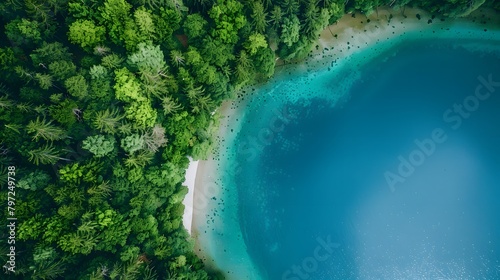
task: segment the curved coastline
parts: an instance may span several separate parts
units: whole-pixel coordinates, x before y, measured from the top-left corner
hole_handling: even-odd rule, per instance
[[[297,82],[306,83],[319,75],[328,75],[336,79],[349,68],[351,74],[343,78],[340,94],[336,96],[315,95],[331,101],[332,106],[347,98],[345,94],[354,80],[359,76],[356,69],[382,54],[390,55],[387,51],[396,45],[406,40],[424,38],[448,38],[481,39],[488,38],[492,32],[500,32],[498,18],[491,19],[488,24],[473,22],[474,17],[479,21],[484,11],[476,11],[470,18],[440,21],[437,17],[430,25],[426,21],[432,17],[417,9],[405,9],[406,18],[394,10],[380,9],[378,15],[372,14],[368,23],[364,15],[357,14],[355,18],[348,14],[337,23],[325,29],[318,42],[318,47],[304,63],[278,66],[276,75],[271,81],[261,86],[257,92],[268,92],[287,85],[291,87]],[[227,188],[222,180],[227,170],[226,165],[231,163],[229,151],[245,117],[245,107],[251,100],[251,95],[245,98],[225,103],[219,110],[222,117],[218,137],[219,150],[209,160],[199,162],[197,169],[188,173],[187,177],[197,176],[188,187],[193,196],[184,201],[187,208],[192,207],[192,225],[184,224],[191,229],[192,236],[196,241],[196,252],[208,266],[217,267],[223,271],[228,279],[262,279],[247,253],[241,230],[239,224],[237,210],[238,203],[237,190]],[[295,101],[301,98],[296,92],[277,92],[279,100]],[[422,19],[418,20],[415,14],[420,14]],[[310,90],[314,93],[314,84]]]

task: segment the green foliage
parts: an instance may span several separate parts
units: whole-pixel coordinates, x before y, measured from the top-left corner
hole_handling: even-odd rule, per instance
[[[142,149],[144,146],[144,141],[142,137],[138,134],[133,134],[131,135],[126,137],[121,140],[121,147],[128,153],[133,153],[137,151]]]
[[[151,104],[144,102],[135,102],[125,108],[125,117],[133,122],[136,128],[142,129],[154,126],[156,122],[157,116],[157,111],[152,108]]]
[[[263,4],[259,1],[260,2],[254,2],[253,4],[251,17],[252,19],[252,26],[255,32],[258,33],[263,33],[265,30],[267,25],[267,21],[266,20],[267,14],[265,11]]]
[[[70,61],[64,60],[58,60],[60,61],[55,61],[49,64],[48,67],[49,70],[54,79],[58,81],[63,81],[67,79],[72,76],[76,75],[76,67],[74,63]]]
[[[81,111],[79,108],[78,104],[74,101],[70,99],[65,99],[62,101],[56,101],[60,104],[53,105],[49,107],[49,111],[52,118],[58,122],[68,127],[76,123],[76,121],[80,119]],[[62,97],[62,94],[57,96]],[[52,100],[52,95],[51,98]]]
[[[46,172],[39,170],[35,170],[35,171],[28,174],[18,181],[17,186],[18,187],[27,190],[35,191],[41,189],[45,188],[49,182],[51,178]]]
[[[225,43],[233,44],[237,42],[238,38],[238,32],[246,23],[246,19],[242,10],[244,5],[234,0],[218,0],[216,4],[212,7],[208,13],[210,17],[215,23],[215,28],[211,29],[210,33],[213,37],[218,39]]]
[[[335,22],[342,17],[345,13],[345,6],[343,5],[332,1],[328,7],[327,7],[330,14],[329,24]]]
[[[138,153],[130,155],[129,156],[125,161],[125,165],[129,168],[134,168],[136,169],[143,168],[147,165],[151,163],[152,160],[154,155],[153,153],[149,151],[142,150],[138,152]]]
[[[299,33],[300,31],[300,22],[297,16],[293,15],[294,16],[284,18],[283,20],[282,27],[282,31],[281,35],[282,35],[281,41],[290,47],[290,46],[298,41],[300,37]]]
[[[144,148],[148,150],[153,153],[157,152],[159,148],[165,146],[167,142],[165,128],[158,124],[157,124],[149,130],[149,131],[142,135],[142,139],[144,144]]]
[[[57,253],[55,249],[51,247],[43,247],[39,246],[35,248],[33,255],[33,259],[36,264],[54,260],[57,256]]]
[[[256,72],[266,78],[269,78],[273,76],[275,68],[275,55],[273,51],[269,48],[260,48],[255,55],[255,64]]]
[[[131,247],[127,247],[120,255],[120,257],[121,261],[125,262],[128,261],[133,260],[138,256],[140,252],[140,248],[135,246],[129,246]]]
[[[100,65],[95,65],[90,68],[89,73],[92,79],[97,80],[101,79],[105,79],[109,77],[109,71],[104,66]]]
[[[245,47],[251,56],[252,54],[253,56],[257,52],[259,48],[265,48],[267,47],[267,43],[265,38],[264,35],[257,33],[253,33],[255,34],[250,35],[247,42],[245,43]]]
[[[105,42],[105,28],[101,26],[97,26],[93,21],[87,20],[77,20],[70,25],[69,28],[68,38],[71,43],[76,44],[88,51],[92,51],[96,46],[104,42]]]
[[[154,15],[153,16],[154,23],[156,27],[155,31],[156,37],[156,41],[163,44],[169,45],[173,45],[172,34],[180,28],[181,19],[181,15],[173,9],[162,7],[158,9],[159,13]]]
[[[74,254],[81,254],[86,255],[90,254],[96,245],[98,241],[95,237],[90,236],[79,233],[71,233],[63,236],[61,238],[57,243],[62,250]]]
[[[152,75],[156,78],[157,76],[161,76],[166,70],[167,66],[162,52],[159,46],[155,46],[149,45],[145,43],[140,43],[137,47],[138,50],[129,56],[127,61],[133,68],[137,70],[142,77],[148,75]]]
[[[99,158],[108,155],[113,152],[115,145],[115,141],[114,137],[110,136],[98,135],[94,135],[96,136],[90,136],[85,139],[82,143],[83,143],[82,147],[85,149],[90,151],[95,157]]]
[[[124,0],[106,0],[103,6],[99,7],[100,15],[102,22],[106,28],[109,36],[115,44],[120,44],[125,36],[126,25],[132,20],[130,16],[130,11],[132,6]]]
[[[79,99],[83,99],[87,97],[88,95],[88,88],[89,88],[86,78],[81,75],[75,75],[65,80],[64,84],[69,94]]]
[[[8,23],[5,27],[5,32],[8,38],[13,44],[17,45],[30,44],[34,44],[39,43],[42,39],[42,35],[40,29],[39,23],[37,21],[33,21],[23,18],[21,19],[16,19]]]
[[[276,5],[277,6],[274,6],[272,11],[270,13],[269,17],[269,21],[271,24],[272,28],[276,29],[277,28],[282,25],[281,24],[282,20],[284,16],[282,11],[281,7]]]
[[[53,85],[52,76],[47,74],[36,73],[35,78],[38,82],[40,87],[41,88],[45,90],[49,89]]]
[[[53,125],[51,121],[48,121],[38,118],[34,121],[30,121],[26,127],[27,132],[32,135],[32,139],[36,141],[43,139],[49,141],[64,139],[66,137],[66,133],[64,130]]]
[[[33,52],[30,56],[33,62],[33,65],[37,66],[41,64],[48,65],[53,62],[58,61],[66,61],[71,60],[72,55],[69,51],[68,47],[64,46],[62,43],[58,42],[49,43],[43,42],[41,47],[33,51]]]
[[[18,234],[18,238],[23,241],[30,240],[35,240],[41,236],[43,234],[44,230],[44,224],[43,217],[39,214],[35,214],[35,215],[24,221],[20,223]]]
[[[7,47],[5,48],[0,48],[0,70],[7,70],[13,67],[13,66],[17,61],[17,59],[12,48]]]
[[[84,174],[84,170],[83,169],[79,164],[80,163],[76,163],[74,164],[66,165],[62,168],[59,171],[61,181],[71,183],[79,183]]]
[[[139,7],[134,13],[134,19],[140,33],[143,38],[143,40],[148,40],[153,39],[157,36],[155,34],[156,32],[152,14],[147,10],[143,7]]]
[[[182,105],[177,102],[179,101],[174,100],[172,97],[168,96],[164,96],[161,102],[163,110],[163,112],[165,115],[172,114],[182,109]]]
[[[206,28],[208,24],[208,23],[200,14],[196,13],[195,14],[191,14],[187,16],[184,22],[183,27],[185,33],[189,40],[194,40],[197,38],[204,37],[206,33]]]
[[[222,67],[226,66],[229,61],[233,60],[235,56],[233,55],[234,49],[231,45],[225,44],[219,40],[215,40],[208,36],[207,38],[203,39],[203,44],[200,51],[203,59],[213,65],[218,67]]]
[[[62,233],[62,232],[68,228],[68,224],[58,215],[53,215],[52,217],[48,218],[48,219],[44,225],[45,225],[42,239],[46,242],[51,243],[56,242],[59,238],[59,237]]]
[[[485,0],[467,1],[469,0],[446,0],[436,1],[419,0],[414,3],[426,9],[433,13],[437,13],[441,14],[445,16],[454,17],[460,17],[468,15],[475,10],[476,10],[486,2]]]
[[[137,81],[136,77],[126,68],[122,68],[115,71],[115,87],[114,85],[116,99],[126,102],[130,102],[134,101],[137,102],[146,102],[147,98],[141,94],[141,89],[139,81]]]
[[[111,54],[102,58],[102,65],[110,69],[116,69],[120,67],[124,60],[124,59],[119,56],[116,54]]]
[[[62,276],[64,273],[66,269],[62,261],[39,261],[41,262],[36,262],[36,264],[34,268],[31,277],[33,279],[39,279],[43,280],[48,279],[57,279],[57,278]]]
[[[122,117],[119,113],[118,109],[107,109],[103,111],[96,112],[92,122],[93,127],[101,132],[102,132],[114,134],[117,130],[120,124],[120,119],[121,121]]]

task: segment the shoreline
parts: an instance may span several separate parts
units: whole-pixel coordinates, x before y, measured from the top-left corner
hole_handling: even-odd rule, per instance
[[[265,84],[270,84],[280,76],[288,77],[298,72],[311,76],[311,70],[331,68],[335,71],[353,62],[352,68],[358,68],[378,55],[388,48],[385,44],[392,45],[399,44],[403,35],[421,30],[437,33],[436,37],[442,38],[439,31],[446,32],[446,27],[459,22],[471,23],[476,29],[480,26],[475,21],[483,19],[483,15],[489,16],[494,19],[484,24],[489,27],[493,24],[500,24],[500,17],[485,9],[478,10],[466,18],[441,20],[436,17],[431,24],[427,21],[433,17],[424,11],[414,8],[405,8],[405,16],[396,10],[385,7],[381,7],[375,12],[368,16],[356,13],[355,17],[350,14],[345,15],[336,23],[325,28],[308,58],[303,61],[285,64],[278,59],[276,66],[276,72],[273,79]],[[244,113],[244,106],[245,100],[226,101],[217,111],[222,115],[217,138],[218,149],[208,160],[198,162],[196,170],[189,172],[193,182],[188,188],[192,196],[185,202],[186,208],[191,207],[192,219],[188,230],[195,242],[195,252],[203,261],[207,267],[217,267],[224,271],[228,279],[232,279],[230,274],[236,272],[241,273],[238,279],[257,279],[254,274],[245,274],[254,266],[242,257],[230,260],[232,264],[238,263],[235,267],[231,266],[231,272],[221,263],[216,264],[216,254],[221,255],[218,251],[231,246],[209,239],[208,235],[221,235],[227,225],[216,221],[215,217],[220,216],[219,205],[231,206],[235,202],[217,201],[221,192],[228,192],[222,185],[221,180],[222,175],[218,170],[224,166],[225,157],[224,150],[226,144],[231,143],[235,133],[231,130],[237,127]],[[351,56],[363,52],[368,49],[375,49],[373,57],[353,61]],[[237,244],[240,250],[246,250],[245,244]],[[241,239],[241,232],[234,234],[239,236],[234,238]],[[378,52],[375,45],[383,45]],[[422,17],[419,21],[417,13]],[[230,137],[228,129],[232,132]],[[188,171],[185,178],[188,179]],[[330,71],[329,75],[335,74]]]
[[[191,158],[188,158],[190,162],[185,175],[185,180],[182,184],[188,188],[188,192],[184,198],[183,203],[185,207],[183,215],[183,224],[188,233],[191,234],[192,223],[194,206],[194,197],[196,177],[198,171],[200,160],[195,161]]]

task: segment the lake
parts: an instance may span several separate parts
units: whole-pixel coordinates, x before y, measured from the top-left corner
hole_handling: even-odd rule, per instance
[[[347,65],[334,73],[328,69],[319,69],[306,79],[293,73],[259,89],[247,101],[234,138],[228,142],[223,158],[221,183],[226,192],[219,198],[220,208],[217,217],[224,226],[215,229],[215,243],[224,245],[225,250],[214,260],[218,264],[242,262],[241,266],[230,270],[223,266],[232,279],[238,279],[239,271],[250,270],[253,279],[500,279],[500,209],[498,184],[500,178],[500,38],[497,31],[490,39],[410,38],[373,56],[355,72]]]

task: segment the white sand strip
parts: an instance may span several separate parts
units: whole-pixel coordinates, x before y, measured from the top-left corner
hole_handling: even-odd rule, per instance
[[[183,224],[187,231],[191,234],[191,227],[193,216],[194,196],[196,177],[199,161],[194,161],[190,157],[190,161],[187,171],[186,169],[185,180],[183,185],[188,187],[188,192],[183,201],[183,203],[185,206],[183,217]]]

